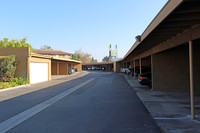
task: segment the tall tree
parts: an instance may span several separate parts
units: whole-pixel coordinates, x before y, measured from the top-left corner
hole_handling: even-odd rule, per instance
[[[39,48],[42,50],[54,50],[50,47],[52,46],[46,45],[44,45]]]

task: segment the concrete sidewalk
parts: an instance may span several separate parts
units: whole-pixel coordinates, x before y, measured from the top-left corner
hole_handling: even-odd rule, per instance
[[[200,133],[200,94],[199,92],[195,94],[195,104],[196,120],[192,120],[190,116],[190,97],[189,92],[164,92],[152,91],[146,86],[141,86],[136,79],[135,80],[132,76],[124,75],[124,76],[132,88],[133,88],[137,95],[148,110],[160,128],[163,133]]]

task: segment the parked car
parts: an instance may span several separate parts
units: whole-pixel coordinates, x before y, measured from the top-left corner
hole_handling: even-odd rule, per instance
[[[145,73],[140,75],[140,73],[138,76],[138,80],[141,85],[146,85],[151,86],[151,72],[150,71]]]
[[[69,67],[68,69],[68,73],[69,75],[74,73],[77,72],[77,69]]]
[[[72,70],[72,74],[76,72],[76,71],[73,67]]]
[[[101,70],[101,68],[100,67],[96,67],[96,70]]]
[[[129,68],[128,70],[127,68],[125,71],[125,74],[129,74],[130,72]]]
[[[141,66],[142,73],[151,72],[151,68],[146,66]],[[137,78],[140,73],[140,67],[138,65],[135,69],[135,75]],[[133,69],[133,71],[134,71],[134,70]],[[134,75],[133,74],[133,76],[134,76]]]
[[[134,68],[130,68],[128,72],[128,76],[129,75],[135,76],[133,75],[134,73]]]
[[[119,70],[123,73],[126,73],[126,70],[129,68],[122,68]]]

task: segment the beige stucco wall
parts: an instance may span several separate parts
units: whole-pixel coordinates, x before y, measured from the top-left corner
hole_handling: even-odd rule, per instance
[[[193,59],[194,67],[193,66],[194,70],[193,70],[194,72],[194,86],[195,90],[196,90],[200,91],[200,58],[199,60],[200,54],[200,39],[193,42],[193,53],[194,51],[193,55]]]
[[[17,68],[15,74],[16,77],[21,77],[28,78],[28,62],[29,48],[27,47],[23,47],[19,48],[0,48],[0,56],[2,56],[15,55],[16,57]]]
[[[188,54],[189,54],[187,45],[182,45],[180,46],[175,48],[159,53],[152,55],[152,78],[153,76],[152,85],[152,90],[165,91],[187,90],[189,90],[189,59]]]
[[[74,64],[74,68],[77,69],[78,72],[82,72],[82,64]]]

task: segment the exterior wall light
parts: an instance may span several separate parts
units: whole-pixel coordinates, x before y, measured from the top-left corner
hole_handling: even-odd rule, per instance
[[[141,40],[141,36],[139,35],[135,37],[136,41],[136,42],[140,42]]]

